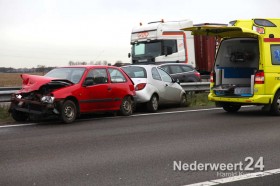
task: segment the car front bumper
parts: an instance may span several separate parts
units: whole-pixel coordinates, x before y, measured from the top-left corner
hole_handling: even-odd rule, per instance
[[[9,112],[12,112],[12,110],[15,110],[26,113],[38,115],[43,115],[58,114],[58,112],[56,108],[57,103],[42,103],[42,102],[25,99],[18,99],[16,98],[11,100],[10,109],[9,107]]]

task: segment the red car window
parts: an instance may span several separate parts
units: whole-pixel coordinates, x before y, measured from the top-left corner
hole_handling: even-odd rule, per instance
[[[98,68],[94,69],[90,70],[90,71],[87,76],[87,78],[93,78],[93,84],[101,84],[108,83],[108,79],[107,72],[105,68]]]
[[[109,69],[110,78],[112,83],[122,83],[127,81],[125,77],[119,69],[109,68],[108,71]]]

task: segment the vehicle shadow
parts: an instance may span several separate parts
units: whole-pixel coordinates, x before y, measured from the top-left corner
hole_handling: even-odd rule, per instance
[[[29,119],[25,124],[30,123],[38,123],[40,125],[67,125],[83,121],[84,120],[88,120],[101,118],[117,116],[116,115],[115,113],[111,113],[107,112],[105,113],[98,113],[84,114],[80,116],[72,123],[67,124],[62,121],[58,116],[53,116],[46,118],[40,118],[36,117],[30,118]]]
[[[280,116],[272,115],[268,110],[264,110],[262,107],[258,106],[253,106],[249,107],[245,107],[241,108],[238,112],[229,113],[229,112],[224,111],[217,113],[213,114],[216,115],[228,115],[242,117],[246,117],[250,116],[255,117],[278,117]]]

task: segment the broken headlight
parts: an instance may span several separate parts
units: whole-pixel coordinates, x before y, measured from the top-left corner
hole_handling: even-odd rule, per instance
[[[23,97],[19,94],[15,94],[15,96],[17,99],[21,99]]]
[[[41,102],[46,103],[53,103],[55,98],[52,96],[44,96],[41,98]]]

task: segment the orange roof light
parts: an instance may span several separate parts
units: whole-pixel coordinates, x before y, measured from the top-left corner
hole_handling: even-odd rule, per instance
[[[262,27],[253,26],[253,30],[259,33],[260,34],[264,34],[265,33],[265,29]]]

